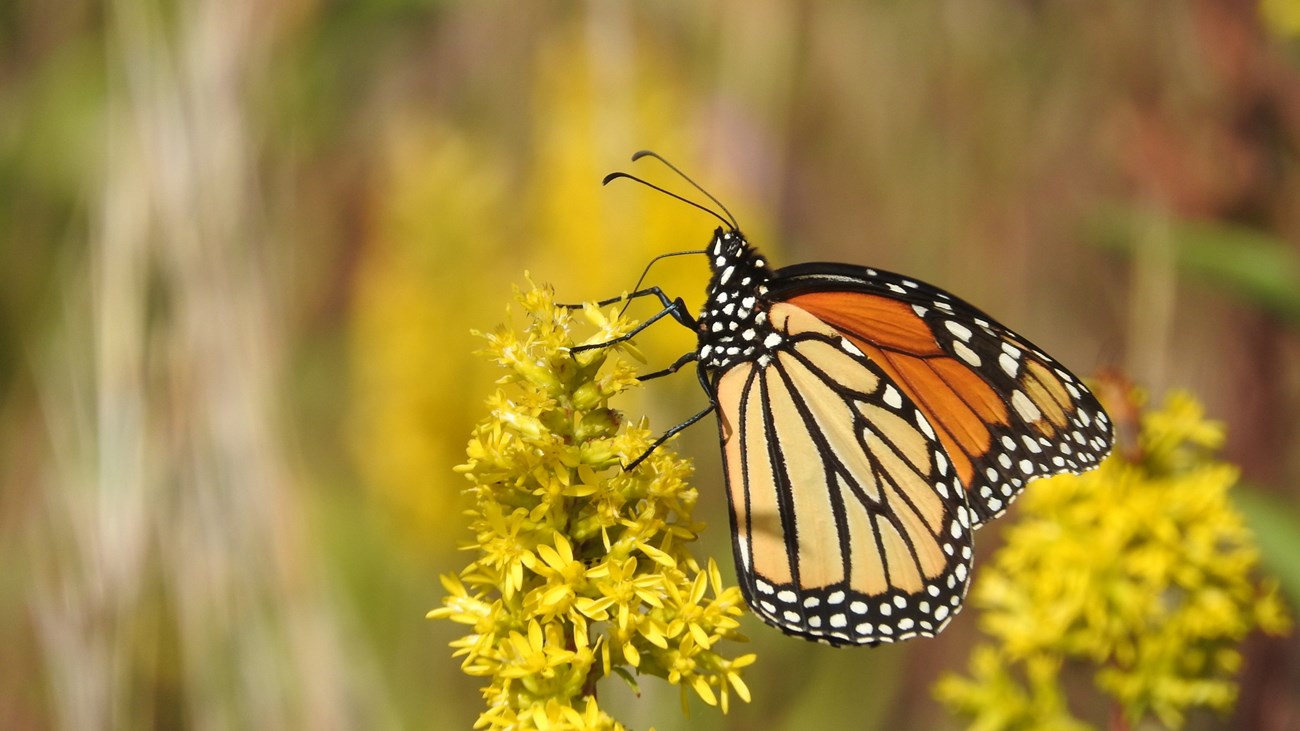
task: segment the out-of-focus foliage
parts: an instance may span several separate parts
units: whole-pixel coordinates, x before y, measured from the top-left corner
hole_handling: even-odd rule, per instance
[[[490,151],[480,149],[452,130],[433,130],[405,119],[397,122],[386,136],[385,177],[378,200],[373,242],[358,269],[351,329],[352,391],[350,434],[360,472],[382,500],[414,550],[425,552],[445,547],[444,534],[463,525],[453,490],[446,489],[447,471],[459,458],[463,450],[441,435],[459,426],[468,428],[472,388],[486,380],[476,373],[470,356],[476,345],[467,328],[450,326],[461,312],[483,310],[482,299],[490,294],[491,270],[509,233],[494,221],[508,194],[502,169]]]
[[[1290,0],[1261,0],[1259,5],[1261,14],[1266,22],[1277,34],[1294,37],[1300,36],[1300,4]]]
[[[1179,221],[1136,212],[1112,212],[1098,218],[1096,242],[1132,254],[1140,245],[1141,235],[1136,232],[1157,227],[1163,228],[1172,248],[1171,257],[1178,267],[1212,285],[1232,291],[1260,307],[1300,326],[1300,252],[1286,241],[1244,226],[1209,221]]]
[[[635,366],[615,354],[626,346],[600,347],[570,354],[575,345],[603,343],[632,331],[636,322],[589,307],[584,314],[598,330],[580,343],[575,341],[571,310],[555,308],[551,290],[535,288],[518,296],[528,321],[521,332],[507,325],[488,335],[488,356],[507,372],[488,402],[491,414],[478,424],[468,447],[469,462],[457,468],[471,481],[470,525],[477,557],[458,574],[442,578],[449,595],[429,616],[466,624],[472,631],[452,644],[466,674],[491,680],[482,692],[488,707],[475,727],[491,729],[623,729],[596,705],[598,681],[617,674],[636,687],[633,674],[658,676],[687,690],[727,712],[732,692],[748,702],[750,694],[739,673],[756,659],[752,653],[731,660],[719,653],[723,640],[737,640],[738,617],[744,612],[739,587],[725,585],[712,560],[704,571],[688,550],[700,527],[692,517],[698,493],[685,482],[692,469],[667,446],[660,446],[632,471],[622,465],[646,453],[653,436],[644,425],[630,425],[608,405],[611,398],[637,384]]]
[[[1060,476],[1034,484],[1021,500],[1022,518],[1005,532],[1006,544],[977,578],[971,603],[981,612],[980,625],[990,639],[974,648],[969,678],[947,675],[935,689],[939,698],[982,731],[1088,727],[1070,710],[1062,670],[1070,662],[1091,668],[1096,686],[1131,724],[1153,714],[1165,728],[1182,728],[1188,712],[1202,705],[1226,713],[1235,702],[1242,657],[1238,645],[1251,630],[1282,634],[1291,624],[1277,595],[1275,580],[1260,582],[1253,576],[1260,560],[1253,538],[1228,498],[1240,471],[1213,456],[1223,446],[1223,425],[1205,420],[1201,406],[1186,394],[1173,394],[1160,409],[1143,412],[1135,452],[1122,447],[1097,470],[1078,476]]]
[[[680,127],[669,117],[680,102],[666,79],[630,76],[610,96],[599,92],[612,70],[592,68],[598,61],[575,33],[560,33],[540,49],[534,86],[539,114],[528,121],[536,147],[524,181],[508,181],[513,166],[472,132],[430,125],[406,115],[392,121],[384,135],[381,180],[375,196],[375,222],[358,271],[349,350],[353,365],[352,410],[349,432],[361,474],[422,553],[445,544],[442,532],[459,519],[454,491],[445,488],[447,471],[463,452],[451,435],[467,431],[476,388],[489,380],[481,361],[471,356],[474,346],[463,313],[490,311],[489,303],[535,258],[535,270],[576,299],[615,296],[633,285],[644,263],[657,254],[703,246],[708,241],[710,219],[694,209],[625,181],[606,191],[598,183],[607,166],[627,163],[631,148],[601,158],[589,143],[615,113],[643,131],[634,137],[682,149]],[[667,290],[693,298],[702,288],[703,265],[695,258],[686,265],[668,263],[657,266],[652,281]],[[676,353],[692,343],[679,329],[659,328],[646,333],[640,341],[654,352]],[[642,163],[637,172],[675,188],[684,184],[665,170]],[[702,167],[689,158],[675,161],[690,170]],[[761,231],[761,215],[746,217]]]
[[[1292,607],[1300,607],[1300,563],[1291,558],[1300,555],[1300,517],[1291,506],[1280,500],[1260,493],[1257,489],[1234,489],[1233,502],[1246,518],[1260,548],[1261,564],[1268,574],[1277,578]]]

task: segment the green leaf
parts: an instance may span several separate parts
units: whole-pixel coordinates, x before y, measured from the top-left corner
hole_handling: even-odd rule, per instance
[[[1290,503],[1267,494],[1260,489],[1243,486],[1239,486],[1232,491],[1233,502],[1246,518],[1248,524],[1254,534],[1261,553],[1261,561],[1267,573],[1277,578],[1283,591],[1293,607],[1300,607],[1300,564],[1295,559],[1300,553],[1300,515]]]
[[[1154,231],[1159,231],[1171,239],[1175,264],[1183,271],[1195,275],[1295,324],[1300,326],[1300,254],[1291,245],[1270,233],[1227,222],[1177,219],[1155,212],[1121,208],[1108,210],[1093,220],[1092,240],[1100,246],[1132,255]]]
[[[615,665],[611,667],[611,672],[625,681],[636,697],[640,697],[642,692],[636,679],[626,668],[620,665]]]

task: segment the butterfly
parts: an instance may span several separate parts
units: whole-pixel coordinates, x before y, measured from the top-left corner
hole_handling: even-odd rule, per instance
[[[627,173],[611,173],[604,181],[627,177],[710,213],[723,222],[701,252],[708,256],[711,275],[702,311],[696,316],[654,286],[614,300],[655,295],[665,307],[641,328],[667,315],[697,332],[698,346],[671,366],[642,378],[665,376],[694,361],[710,405],[660,438],[651,448],[712,412],[717,413],[737,574],[746,602],[761,619],[789,634],[834,645],[872,645],[937,634],[958,614],[971,579],[974,530],[1002,514],[1032,479],[1092,469],[1111,451],[1114,429],[1105,411],[1080,379],[1025,338],[954,295],[916,279],[868,267],[833,263],[803,263],[775,270],[747,239],[726,207],[664,158],[645,150],[632,158],[652,157],[666,165],[719,206],[726,215]]]

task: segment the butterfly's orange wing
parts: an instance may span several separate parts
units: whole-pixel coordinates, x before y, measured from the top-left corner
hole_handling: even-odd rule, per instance
[[[1095,466],[1109,451],[1113,440],[1111,423],[1094,397],[1075,376],[1029,342],[972,307],[935,289],[894,285],[902,292],[850,289],[797,292],[785,300],[825,322],[865,353],[911,399],[930,422],[968,495],[979,525],[1001,514],[1031,479],[1066,472],[1080,472]]]

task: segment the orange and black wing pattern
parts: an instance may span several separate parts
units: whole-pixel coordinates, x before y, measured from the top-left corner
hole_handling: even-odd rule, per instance
[[[742,360],[715,372],[712,386],[723,446],[738,575],[749,605],[765,620],[789,633],[833,644],[874,644],[936,634],[959,610],[971,576],[973,515],[948,452],[930,418],[882,365],[834,327],[795,304],[774,303],[765,313],[765,346],[762,357]]]
[[[888,272],[836,264],[802,264],[780,270],[769,281],[768,299],[798,307],[834,330],[861,351],[926,417],[967,495],[976,527],[1001,514],[1031,479],[1062,473],[1078,473],[1095,467],[1111,450],[1114,429],[1101,406],[1080,380],[1034,345],[967,303],[935,287]]]

